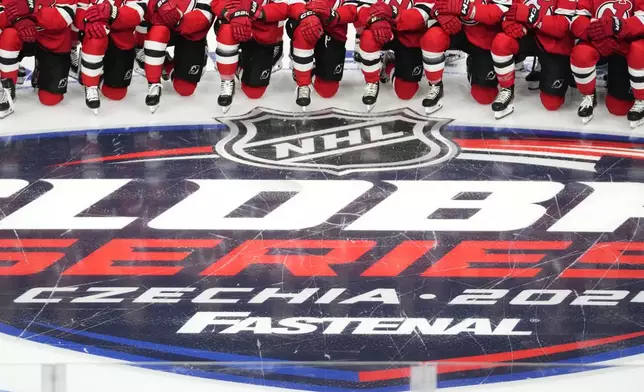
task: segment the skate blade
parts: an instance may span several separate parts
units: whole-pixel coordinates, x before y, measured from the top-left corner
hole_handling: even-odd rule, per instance
[[[533,91],[538,90],[539,88],[539,82],[528,82],[528,90]]]
[[[16,83],[18,85],[23,85],[26,80],[26,77],[18,77]]]
[[[370,113],[373,109],[375,105],[366,105],[365,104],[367,113]]]
[[[582,124],[587,124],[593,119],[594,115],[593,115],[586,117],[582,117],[581,120],[582,120]]]
[[[443,107],[442,103],[438,103],[438,104],[432,107],[426,107],[425,110],[425,114],[428,115],[434,113],[439,110]]]
[[[98,115],[99,111],[98,109],[92,109],[92,110],[94,114],[94,115]]]
[[[306,112],[307,111],[307,107],[305,106],[301,106],[301,108],[302,112]]]
[[[509,115],[514,112],[514,106],[510,106],[505,109],[505,110],[497,112],[494,112],[495,119],[498,120],[503,118]]]
[[[630,121],[630,123],[629,124],[631,129],[633,129],[637,128],[643,124],[644,124],[644,119],[637,121]]]
[[[12,108],[5,111],[0,112],[0,119],[3,119],[8,116],[14,112],[14,109]]]
[[[225,114],[230,110],[231,106],[231,105],[227,106],[221,106],[222,113]]]
[[[154,114],[157,110],[159,106],[160,105],[156,105],[152,106],[149,106],[149,107],[151,114]]]

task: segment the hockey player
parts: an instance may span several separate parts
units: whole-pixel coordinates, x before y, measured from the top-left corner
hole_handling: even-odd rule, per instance
[[[150,25],[144,45],[145,57],[145,73],[149,86],[145,101],[152,113],[156,111],[160,103],[162,85],[161,80],[162,71],[166,62],[166,49],[168,45],[174,45],[175,50],[173,63],[169,64],[172,68],[169,72],[176,92],[182,96],[188,96],[193,94],[202,75],[207,59],[207,33],[213,21],[213,16],[209,0],[149,0],[148,6]]]
[[[429,28],[422,38],[421,43],[425,73],[430,85],[428,92],[422,103],[428,113],[433,113],[442,107],[441,99],[444,95],[442,77],[445,65],[445,52],[448,48],[461,50],[468,53],[467,62],[467,69],[471,87],[471,94],[474,99],[481,104],[492,104],[497,94],[497,81],[490,52],[493,39],[500,30],[501,21],[503,14],[508,8],[511,2],[507,0],[495,0],[488,2],[484,0],[437,0],[433,8],[434,16],[448,15],[459,16],[462,23],[448,22],[436,24]]]
[[[228,111],[233,100],[235,88],[235,74],[240,75],[241,89],[248,98],[257,99],[263,95],[269,84],[273,66],[282,59],[283,45],[282,41],[284,22],[288,15],[288,5],[286,0],[260,0],[256,1],[242,0],[222,0],[213,2],[213,11],[217,17],[215,28],[217,39],[216,63],[221,79],[221,90],[217,101],[224,113]]]
[[[571,21],[575,14],[576,2],[572,0],[516,0],[505,14],[502,24],[503,32],[497,34],[492,44],[492,56],[500,90],[492,106],[496,118],[501,119],[514,111],[515,62],[514,57],[518,55],[537,56],[542,67],[539,83],[541,104],[548,110],[557,110],[563,105],[567,89],[571,79],[570,66],[570,54],[573,44],[573,39],[569,30]]]
[[[355,23],[364,25],[359,44],[360,52],[360,65],[366,84],[362,100],[369,112],[376,103],[379,92],[379,80],[390,80],[389,73],[393,72],[392,80],[395,93],[399,98],[407,100],[412,98],[419,88],[418,84],[422,77],[423,63],[420,42],[429,22],[433,25],[437,21],[430,18],[432,4],[420,1],[415,4],[410,0],[397,0],[387,1],[380,0],[371,6],[361,8],[358,14],[358,21]],[[380,51],[384,49],[393,53],[387,53],[383,56]],[[388,60],[383,69],[383,58]],[[445,18],[457,18],[446,14]]]
[[[644,25],[641,19],[644,12],[644,2],[637,0],[632,1],[626,0],[579,0],[575,19],[571,27],[573,34],[580,40],[572,50],[571,59],[571,68],[579,91],[583,94],[582,101],[578,109],[578,115],[584,124],[591,120],[597,103],[595,87],[596,83],[596,66],[602,57],[608,62],[607,89],[606,105],[609,112],[621,116],[626,115],[633,128],[642,124],[644,116],[644,40],[638,39],[644,37]],[[630,93],[628,78],[630,81]]]
[[[131,81],[135,54],[134,48],[136,43],[134,33],[135,27],[143,21],[147,5],[144,0],[117,0],[113,3],[108,1],[92,0],[79,0],[75,23],[78,29],[84,32],[81,51],[81,63],[80,72],[81,82],[85,88],[85,104],[97,114],[100,106],[100,99],[98,89],[99,83],[102,79],[101,91],[105,97],[114,100],[120,100],[124,98]]]
[[[25,56],[35,55],[36,60],[40,68],[36,81],[38,88],[38,96],[41,103],[45,105],[55,105],[61,102],[67,89],[67,81],[70,64],[71,36],[70,29],[76,9],[76,0],[37,0],[33,2],[26,0],[3,0],[8,27],[4,29],[0,35],[0,77],[2,81],[3,91],[0,97],[0,117],[5,117],[13,112],[13,99],[15,95],[15,85],[18,75],[20,59]]]
[[[336,0],[291,0],[289,7],[289,20],[287,24],[287,31],[291,37],[291,53],[294,77],[297,85],[296,104],[305,110],[311,101],[311,83],[318,94],[326,99],[335,95],[338,90],[340,81],[343,75],[346,50],[347,30],[347,25],[356,21],[356,5],[351,3],[338,6]]]

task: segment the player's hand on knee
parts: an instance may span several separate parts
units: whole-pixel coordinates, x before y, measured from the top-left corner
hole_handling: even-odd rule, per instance
[[[299,27],[305,41],[311,45],[315,45],[319,39],[323,36],[324,32],[323,26],[319,18],[311,11],[305,11],[300,17],[300,23]]]
[[[510,20],[504,20],[502,23],[503,32],[512,38],[517,39],[523,38],[527,34],[527,30],[525,26],[518,22]]]
[[[110,22],[115,20],[117,16],[118,12],[118,8],[112,5],[108,2],[104,2],[95,4],[88,8],[85,14],[84,18],[86,22],[96,22],[100,21],[105,22]]]
[[[231,28],[232,35],[234,40],[238,42],[246,42],[252,38],[252,24],[249,12],[245,10],[231,10],[230,12],[226,12],[224,17],[228,22]]]
[[[462,28],[462,23],[459,17],[451,15],[437,15],[436,18],[439,24],[448,35],[454,35],[460,32]]]
[[[618,36],[621,30],[622,22],[619,18],[611,16],[607,16],[606,14],[598,19],[591,21],[587,28],[587,34],[591,41],[597,41],[602,40],[606,38],[614,36]]]
[[[390,23],[384,20],[379,20],[370,24],[370,29],[373,33],[374,39],[378,45],[383,45],[392,40],[393,38],[393,31],[392,27]]]
[[[470,2],[470,0],[438,0],[434,7],[434,11],[436,15],[451,15],[464,17],[469,19],[471,15],[473,8],[473,2]]]
[[[32,14],[34,10],[34,0],[6,0],[8,1],[3,1],[4,9],[8,21],[13,24],[18,20],[26,17]]]
[[[397,16],[398,12],[397,8],[393,7],[389,4],[388,4],[381,0],[380,0],[370,6],[369,10],[370,14],[370,18],[374,18],[385,19],[388,21],[394,20]]]
[[[86,24],[85,29],[85,34],[89,37],[95,39],[99,39],[106,38],[108,34],[108,29],[105,22],[92,22]]]
[[[527,5],[522,3],[513,3],[508,10],[504,15],[504,20],[514,21],[532,26],[536,25],[539,21],[539,11],[536,7]]]
[[[17,31],[19,36],[23,42],[31,43],[36,41],[37,35],[37,28],[35,22],[29,19],[20,19],[13,24]]]
[[[313,12],[327,25],[336,23],[338,20],[338,15],[331,7],[326,0],[312,0],[307,3],[307,9]]]
[[[608,37],[597,41],[593,41],[593,45],[597,50],[601,56],[608,56],[614,53],[619,49],[619,45],[614,37]]]
[[[168,1],[159,6],[152,18],[152,23],[166,26],[172,28],[176,27],[180,22],[183,16],[182,12],[173,4]]]

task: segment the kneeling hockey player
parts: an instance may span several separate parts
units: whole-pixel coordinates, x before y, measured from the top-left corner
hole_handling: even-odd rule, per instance
[[[145,101],[153,114],[160,104],[162,86],[161,78],[164,67],[172,68],[168,72],[175,91],[182,96],[188,96],[193,94],[202,75],[207,59],[207,42],[206,37],[213,20],[210,1],[206,0],[150,0],[148,4],[148,12],[150,24],[144,45],[145,57],[145,75],[149,85],[148,91]],[[166,64],[166,48],[170,45],[174,45],[174,59],[170,64]]]
[[[45,105],[55,105],[61,102],[67,90],[67,81],[70,64],[71,38],[71,26],[76,8],[76,0],[37,0],[33,2],[26,0],[3,0],[4,12],[7,26],[0,34],[0,76],[3,88],[0,92],[0,118],[6,117],[14,111],[15,86],[19,71],[19,61],[26,56],[35,56],[36,64],[40,70],[34,82],[38,89],[38,96],[41,103]]]
[[[571,59],[571,68],[579,91],[583,94],[582,101],[578,109],[578,115],[584,124],[591,120],[597,103],[596,96],[596,65],[603,57],[608,63],[606,107],[610,113],[621,116],[626,115],[632,127],[640,126],[644,117],[644,40],[638,39],[644,35],[644,25],[641,19],[644,12],[644,3],[640,0],[632,2],[627,0],[617,2],[610,0],[579,0],[576,13],[577,15],[571,27],[573,34],[580,40],[572,50]]]
[[[97,114],[100,103],[98,87],[102,78],[101,92],[109,99],[119,100],[124,98],[131,81],[135,54],[135,39],[134,30],[143,21],[147,5],[144,0],[118,0],[113,3],[106,1],[95,1],[79,0],[75,23],[77,28],[84,33],[81,51],[80,81],[85,87],[85,104]]]
[[[524,4],[523,0],[518,0],[506,12],[502,24],[503,32],[496,35],[492,44],[492,56],[500,90],[492,106],[496,119],[502,118],[514,111],[515,59],[516,55],[536,56],[542,68],[539,81],[540,97],[543,106],[549,110],[557,110],[563,105],[567,89],[571,79],[570,66],[570,54],[573,44],[573,40],[570,30],[570,24],[575,14],[576,2],[571,0],[527,0]]]
[[[228,111],[233,100],[235,88],[235,74],[239,75],[241,82],[241,89],[248,98],[256,99],[261,97],[269,85],[272,72],[274,66],[278,67],[282,60],[284,23],[288,14],[288,5],[286,0],[260,0],[256,1],[242,0],[222,0],[213,2],[213,11],[217,17],[215,28],[217,39],[216,63],[221,79],[221,89],[218,102],[224,112]]]

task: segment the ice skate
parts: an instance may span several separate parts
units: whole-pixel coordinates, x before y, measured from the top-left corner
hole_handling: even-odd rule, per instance
[[[379,92],[379,83],[367,83],[365,87],[364,93],[362,97],[362,101],[366,108],[367,112],[371,112],[377,101],[378,96]]]
[[[500,119],[510,114],[514,111],[514,85],[509,88],[501,88],[499,91],[495,100],[492,104],[492,109],[494,112],[495,119]]]
[[[591,121],[594,116],[594,109],[597,105],[596,93],[588,95],[582,95],[582,101],[578,109],[577,114],[581,119],[583,124],[586,124]]]
[[[0,120],[8,116],[14,112],[15,85],[14,85],[12,80],[8,79],[3,79],[1,83],[2,87],[0,90]]]
[[[635,100],[634,104],[629,111],[627,115],[627,119],[629,120],[630,124],[630,128],[633,129],[638,127],[644,124],[644,100]]]
[[[31,78],[31,84],[33,89],[36,90],[37,90],[38,86],[39,70],[39,66],[37,61],[36,59],[34,70],[32,71]]]
[[[18,75],[17,80],[17,84],[20,85],[24,84],[25,81],[27,76],[27,70],[21,65],[19,65]]]
[[[141,48],[135,48],[135,54],[134,71],[138,74],[144,76],[145,76],[145,55],[144,48],[140,47]]]
[[[534,57],[532,68],[526,77],[526,81],[528,85],[528,89],[532,91],[539,89],[539,82],[541,75],[541,66],[537,58],[538,57]]]
[[[443,82],[441,81],[434,85],[430,83],[429,90],[422,102],[423,107],[425,107],[425,112],[427,115],[435,112],[439,110],[443,107],[442,103],[440,102],[444,94],[443,91]]]
[[[97,85],[92,87],[85,87],[85,102],[88,108],[92,110],[96,116],[97,115],[100,107],[100,100],[99,91]]]
[[[80,73],[80,56],[78,47],[73,47],[70,53],[70,66],[68,76],[74,79],[80,81],[79,75]]]
[[[148,92],[145,99],[146,105],[150,108],[151,113],[155,113],[159,106],[162,92],[162,85],[159,83],[150,83],[149,86]]]
[[[298,86],[296,92],[296,104],[303,110],[301,111],[306,111],[307,106],[309,106],[311,102],[311,87],[307,85],[308,86]]]
[[[218,97],[218,105],[220,106],[223,113],[227,113],[230,108],[233,101],[234,96],[235,92],[235,83],[234,78],[230,80],[222,80],[221,82],[220,93]]]
[[[167,52],[165,54],[164,66],[162,72],[162,78],[164,81],[168,81],[172,79],[172,75],[174,71],[173,57]]]

